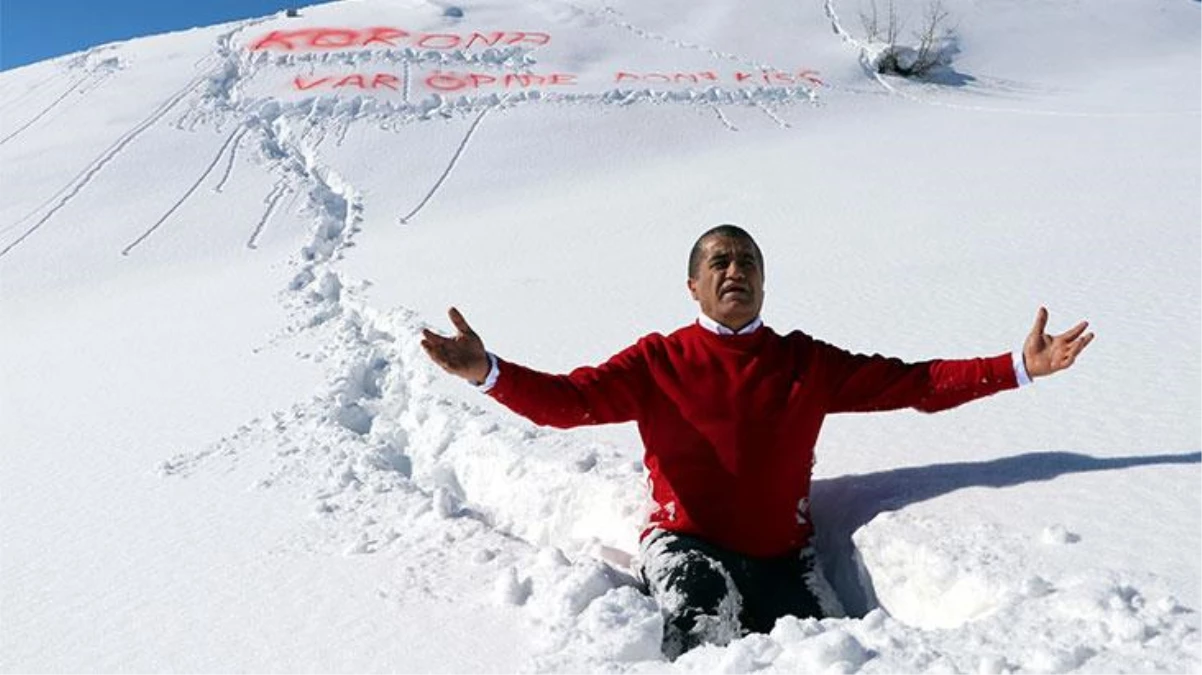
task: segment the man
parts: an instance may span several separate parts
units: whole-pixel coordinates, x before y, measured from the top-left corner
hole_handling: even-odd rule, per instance
[[[640,573],[665,615],[664,652],[670,659],[703,642],[723,644],[747,631],[768,632],[780,616],[823,617],[842,613],[816,565],[808,503],[814,447],[825,414],[913,408],[929,413],[944,410],[1068,368],[1093,338],[1083,321],[1058,337],[1045,334],[1047,311],[1041,307],[1021,352],[986,358],[908,363],[878,355],[855,355],[796,331],[780,336],[761,322],[765,261],[751,234],[734,225],[720,225],[700,235],[689,256],[687,288],[700,307],[699,320],[668,335],[650,334],[597,367],[581,367],[566,375],[543,374],[493,356],[455,308],[449,314],[458,334],[450,339],[424,330],[423,348],[439,366],[482,387],[495,399],[538,424],[560,427],[636,421],[644,446],[652,497],[657,505],[640,545]]]

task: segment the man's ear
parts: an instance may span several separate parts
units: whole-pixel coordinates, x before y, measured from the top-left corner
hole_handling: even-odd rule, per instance
[[[687,287],[691,295],[694,300],[699,300],[697,293],[696,287],[697,283],[695,279],[691,278],[687,278]]]

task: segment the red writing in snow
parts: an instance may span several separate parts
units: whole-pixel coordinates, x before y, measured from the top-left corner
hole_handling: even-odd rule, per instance
[[[383,88],[398,90],[402,82],[398,77],[385,73],[378,73],[370,76],[358,74],[341,77],[324,77],[309,79],[298,76],[293,80],[294,88],[302,91],[321,87],[332,88],[353,87],[361,89],[374,89]]]
[[[423,83],[431,89],[444,92],[453,92],[468,89],[496,88],[507,89],[553,86],[571,86],[577,84],[575,74],[555,73],[546,74],[520,73],[497,74],[463,73],[437,71],[423,78]],[[365,90],[389,89],[400,92],[404,81],[398,76],[386,73],[337,76],[310,77],[298,76],[293,79],[293,88],[299,90],[354,88]]]
[[[551,87],[573,87],[579,84],[576,73],[490,73],[435,71],[421,77],[420,82],[429,89],[440,92],[457,92],[465,90],[498,89],[506,90]],[[801,70],[791,73],[778,71],[738,72],[722,74],[712,71],[685,73],[636,73],[621,71],[614,74],[614,83],[684,84],[729,83],[777,86],[785,84],[797,84],[822,85],[816,71]],[[359,74],[312,77],[298,76],[293,79],[293,89],[301,90],[353,88],[363,90],[403,90],[406,84],[399,76],[388,73]]]
[[[295,51],[300,50],[326,50],[376,46],[391,47],[412,47],[437,50],[526,45],[539,46],[548,44],[552,38],[549,34],[541,32],[514,31],[474,32],[469,34],[449,33],[413,33],[396,27],[372,27],[363,29],[341,28],[316,28],[272,31],[249,45],[250,51],[267,50]]]
[[[542,74],[514,73],[492,75],[475,73],[458,73],[438,71],[426,77],[423,82],[433,90],[450,92],[468,89],[493,88],[527,88],[537,86],[563,86],[576,84],[576,75],[561,73]]]
[[[789,72],[771,70],[751,71],[737,71],[727,77],[734,82],[741,84],[759,84],[774,86],[791,84],[822,85],[822,80],[818,78],[817,71],[805,69]],[[709,82],[720,82],[723,78],[718,73],[711,71],[663,73],[658,72],[638,73],[620,71],[615,74],[614,81],[618,83],[675,83],[703,84]]]

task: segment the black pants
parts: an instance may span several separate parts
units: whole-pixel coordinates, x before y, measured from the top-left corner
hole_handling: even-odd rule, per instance
[[[817,568],[813,549],[806,549],[784,556],[772,558],[755,558],[728,551],[693,536],[657,530],[646,536],[641,546],[640,572],[649,592],[659,603],[665,618],[663,652],[670,660],[702,643],[724,644],[749,632],[770,632],[778,618],[789,615],[800,618],[838,616],[843,613],[834,594]]]

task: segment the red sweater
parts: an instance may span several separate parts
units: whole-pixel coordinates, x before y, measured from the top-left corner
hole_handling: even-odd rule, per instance
[[[782,555],[806,546],[812,534],[807,510],[815,443],[826,414],[914,408],[926,412],[938,412],[1018,385],[1009,354],[988,358],[931,361],[911,364],[878,355],[855,355],[796,331],[782,337],[766,326],[746,335],[718,335],[694,323],[667,336],[650,334],[597,367],[581,367],[566,375],[548,375],[499,359],[499,376],[489,395],[537,424],[566,428],[583,425],[636,421],[644,446],[653,499],[659,507],[650,515],[651,526],[692,534],[744,555],[764,557]]]

